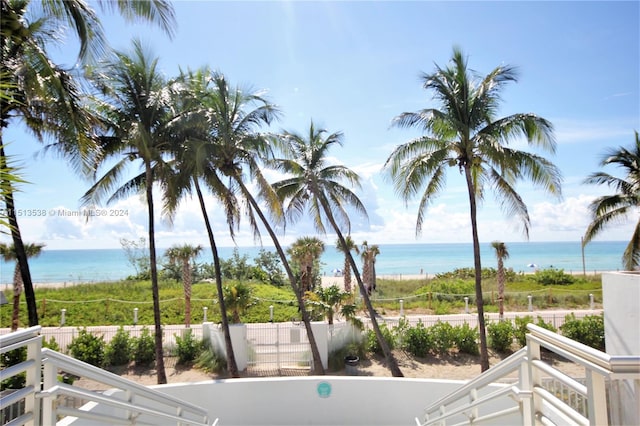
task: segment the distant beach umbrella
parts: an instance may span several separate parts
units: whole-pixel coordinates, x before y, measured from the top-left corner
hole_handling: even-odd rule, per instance
[[[334,270],[333,268],[332,273],[342,273],[342,270],[337,268],[335,269]]]
[[[531,263],[527,265],[528,267],[532,268],[536,268],[538,265],[534,263]]]

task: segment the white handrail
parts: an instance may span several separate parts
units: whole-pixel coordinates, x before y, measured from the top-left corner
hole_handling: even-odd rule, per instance
[[[640,356],[612,356],[533,324],[528,324],[527,347],[523,348],[450,394],[433,403],[424,410],[424,423],[416,422],[422,426],[438,424],[443,426],[448,419],[466,412],[471,412],[491,400],[508,394],[518,401],[523,401],[519,408],[523,424],[533,424],[537,422],[545,424],[553,424],[552,418],[565,419],[577,424],[598,425],[607,425],[605,379],[631,378],[636,380],[640,379]],[[540,350],[541,346],[585,368],[586,384],[582,384],[540,360]],[[565,401],[544,388],[541,378],[541,374],[548,376],[584,399],[588,408],[588,418]],[[520,372],[518,384],[513,386],[510,391],[500,390],[479,398],[475,396],[478,390],[504,377],[518,368]],[[509,408],[500,412],[492,413],[474,419],[469,418],[468,424],[483,419],[495,418],[514,410]]]
[[[45,368],[45,375],[50,371],[55,375],[58,369],[76,375],[86,378],[126,391],[129,396],[127,400],[110,397],[91,391],[86,391],[71,385],[63,385],[55,380],[49,380],[53,383],[40,393],[39,397],[43,399],[43,412],[54,420],[59,409],[55,403],[55,394],[59,393],[77,396],[81,396],[85,399],[105,403],[108,398],[110,404],[131,412],[143,412],[158,417],[163,417],[166,421],[180,418],[182,423],[209,425],[207,410],[159,391],[122,378],[117,375],[47,348],[42,349],[43,358],[42,363]],[[176,408],[178,415],[145,406],[145,401],[140,398],[154,402],[167,409]],[[198,421],[190,420],[184,415],[189,415],[202,419]],[[45,386],[50,381],[45,377]]]
[[[20,401],[24,401],[24,413],[15,419],[8,421],[6,425],[11,426],[41,424],[56,424],[59,415],[65,414],[88,419],[100,418],[109,423],[140,424],[140,416],[165,424],[208,426],[217,424],[217,419],[210,423],[207,410],[159,391],[122,378],[117,375],[46,348],[42,348],[41,328],[36,326],[0,336],[0,354],[24,347],[27,347],[27,360],[3,369],[0,373],[0,380],[4,380],[26,371],[26,383],[24,387],[0,399],[0,410]],[[59,382],[57,376],[59,370],[95,381],[125,392],[125,399],[117,392],[100,393],[65,384]],[[93,412],[83,409],[69,409],[57,406],[56,399],[58,395],[75,396],[110,408],[106,414]]]
[[[440,422],[458,413],[455,412],[446,412],[446,415],[441,415],[436,419],[429,418],[434,412],[443,410],[442,408],[461,400],[470,396],[471,392],[485,387],[496,382],[499,379],[507,375],[520,368],[522,362],[526,357],[526,349],[522,348],[501,362],[470,381],[452,393],[435,402],[424,410],[426,423],[425,421],[424,425]]]

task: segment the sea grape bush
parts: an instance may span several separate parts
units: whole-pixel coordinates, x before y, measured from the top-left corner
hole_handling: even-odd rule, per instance
[[[572,313],[565,317],[565,323],[559,328],[564,336],[584,344],[601,351],[605,351],[604,319],[603,315],[590,315],[586,316],[581,319],[576,319],[575,315]]]
[[[178,364],[184,364],[195,360],[201,351],[202,347],[202,342],[197,339],[193,336],[192,330],[186,329],[181,336],[177,334],[174,335],[176,340],[176,353],[178,357]]]
[[[149,365],[155,361],[155,345],[154,338],[147,327],[143,327],[140,336],[132,338],[132,355],[133,359],[137,365]]]
[[[443,354],[447,352],[454,347],[455,343],[454,327],[450,323],[438,321],[437,323],[432,326],[430,330],[432,335],[433,345],[433,349],[438,353]]]
[[[565,274],[563,269],[548,268],[550,269],[544,269],[536,272],[532,277],[535,282],[544,285],[568,285],[573,284],[576,280],[574,276],[570,274]]]
[[[105,342],[103,337],[94,335],[87,331],[85,327],[84,329],[79,329],[79,334],[71,342],[68,349],[70,353],[74,358],[98,367],[102,367],[104,365],[105,355]]]
[[[468,354],[473,355],[479,355],[479,349],[478,344],[479,334],[477,328],[471,328],[468,323],[464,322],[461,326],[454,327],[454,336],[455,344],[459,352]]]
[[[415,327],[411,327],[407,329],[404,338],[402,349],[414,356],[424,357],[432,351],[433,347],[433,340],[429,329],[425,327],[421,320]]]
[[[112,365],[116,366],[121,365],[125,365],[129,363],[131,359],[132,345],[132,340],[129,333],[125,331],[123,326],[120,326],[116,333],[107,345],[105,351],[105,363],[108,365]]]
[[[503,353],[510,352],[514,337],[514,327],[510,321],[499,321],[487,325],[488,346],[498,352]]]

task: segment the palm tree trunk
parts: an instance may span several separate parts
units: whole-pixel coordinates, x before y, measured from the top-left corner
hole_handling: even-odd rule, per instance
[[[465,166],[465,173],[469,197],[471,222],[472,227],[473,245],[475,276],[475,284],[476,302],[480,343],[480,357],[481,373],[489,369],[489,365],[486,333],[483,303],[482,286],[482,275],[479,240],[477,226],[477,210],[475,194],[470,166]]]
[[[185,326],[190,329],[191,319],[191,289],[192,283],[190,263],[190,258],[186,257],[187,258],[183,258],[182,273],[183,277],[183,287],[185,299]]]
[[[500,256],[498,259],[498,269],[497,273],[498,287],[499,319],[501,322],[504,318],[504,291],[505,281],[503,260]]]
[[[4,198],[11,235],[15,250],[17,264],[19,267],[22,280],[24,287],[27,306],[29,325],[31,327],[39,324],[35,294],[31,277],[26,253],[17,219],[14,198],[13,184],[9,181],[3,180],[1,184],[4,186],[5,194]],[[7,160],[2,138],[0,131],[0,167],[7,169]]]
[[[14,277],[13,281],[14,283],[13,306],[12,318],[11,327],[11,331],[16,331],[19,326],[20,300],[20,298],[23,288],[22,282],[21,278],[19,265],[16,263],[14,270]]]
[[[161,317],[160,312],[159,291],[155,239],[154,214],[154,208],[152,192],[153,186],[153,174],[149,161],[145,161],[146,187],[146,196],[147,200],[149,221],[148,226],[150,265],[150,271],[152,288],[153,306],[154,321],[155,327],[155,352],[156,358],[157,380],[157,384],[167,384],[167,379],[164,365],[163,348],[163,337]]]
[[[351,265],[352,270],[357,282],[371,320],[372,327],[382,350],[384,354],[387,365],[393,377],[404,377],[390,348],[379,327],[375,316],[376,314],[364,285],[362,278],[361,278],[356,264],[349,250],[346,254]],[[329,221],[336,232],[342,246],[347,247],[345,239],[333,217],[330,208],[323,199],[322,206]]]
[[[221,319],[227,357],[227,368],[231,377],[236,378],[240,377],[237,365],[230,335],[227,311],[223,294],[220,261],[212,230],[208,216],[206,212],[206,208],[201,190],[198,181],[194,177],[194,184],[203,216],[213,256],[215,273],[216,288],[218,295],[218,302],[221,313]]]
[[[345,253],[345,260],[343,268],[344,280],[344,291],[351,294],[352,290],[351,285],[351,269],[350,264],[348,258]]]
[[[319,375],[324,375],[325,373],[320,356],[316,341],[312,331],[310,317],[305,307],[303,295],[300,288],[298,286],[285,254],[269,222],[262,212],[257,203],[244,184],[241,179],[236,178],[236,182],[240,185],[245,196],[260,218],[271,238],[274,244],[282,262],[290,282],[290,284],[296,296],[298,304],[308,337],[314,365],[314,374]]]

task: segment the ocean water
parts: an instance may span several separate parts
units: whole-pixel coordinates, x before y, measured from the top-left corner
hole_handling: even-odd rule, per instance
[[[46,250],[38,257],[29,261],[33,281],[37,283],[57,282],[96,282],[122,279],[136,272],[128,262],[122,249],[103,249],[99,250]],[[473,252],[471,243],[446,244],[406,244],[380,245],[380,253],[376,259],[376,271],[378,275],[431,274],[451,271],[457,268],[473,267]],[[505,266],[516,271],[530,272],[537,268],[542,269],[552,267],[562,269],[566,272],[583,272],[582,248],[580,242],[505,242],[510,255],[505,261]],[[584,250],[585,271],[589,273],[620,270],[622,266],[621,258],[627,242],[591,242]],[[326,246],[322,259],[323,274],[332,276],[334,269],[343,269],[344,257],[334,246]],[[496,258],[490,243],[485,243],[481,245],[482,267],[497,267]],[[9,262],[0,262],[0,283],[7,284],[12,282],[15,263]],[[250,263],[258,254],[261,247],[238,247],[239,255],[247,255]],[[219,252],[221,258],[227,259],[232,256],[234,247],[220,247]],[[211,250],[204,250],[197,262],[212,263]],[[264,247],[268,251],[275,251],[273,247]],[[159,260],[164,251],[159,249]],[[361,261],[357,259],[360,267]]]

